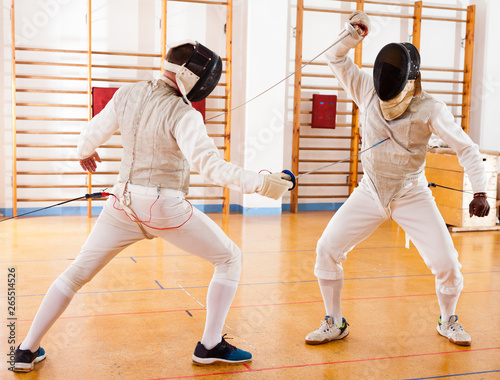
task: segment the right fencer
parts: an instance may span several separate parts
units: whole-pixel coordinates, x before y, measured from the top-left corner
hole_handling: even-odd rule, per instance
[[[455,310],[463,284],[458,255],[444,221],[439,212],[426,180],[424,170],[427,144],[433,132],[454,149],[472,184],[474,197],[469,207],[470,216],[484,217],[490,212],[486,196],[487,179],[478,147],[454,120],[453,116],[444,103],[438,101],[421,89],[420,74],[420,56],[416,47],[409,43],[391,43],[383,47],[376,58],[373,71],[373,77],[358,68],[347,55],[350,49],[359,44],[370,30],[370,20],[364,12],[356,11],[350,17],[346,27],[350,34],[326,52],[327,63],[343,88],[358,106],[361,114],[363,150],[386,138],[390,138],[375,148],[360,155],[365,175],[359,185],[330,221],[317,244],[317,257],[314,272],[318,279],[326,310],[326,315],[319,328],[307,335],[305,339],[307,344],[320,344],[344,338],[349,334],[348,325],[341,312],[341,293],[344,275],[342,265],[348,252],[372,233],[386,220],[392,219],[400,225],[414,244],[425,263],[435,276],[436,291],[441,314],[437,326],[437,332],[457,345],[471,345],[471,338],[459,322]]]

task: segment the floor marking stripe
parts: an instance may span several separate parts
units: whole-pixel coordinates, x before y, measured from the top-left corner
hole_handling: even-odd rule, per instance
[[[336,364],[357,363],[373,361],[407,358],[408,358],[449,354],[476,352],[490,350],[498,350],[500,347],[490,347],[492,348],[469,349],[464,349],[456,351],[451,351],[430,353],[426,353],[409,355],[393,356],[377,358],[359,359],[340,361],[317,363],[303,364],[287,366],[264,368],[252,368],[252,372],[277,370],[284,369],[300,368],[309,367],[331,365]],[[166,380],[201,377],[222,375],[229,374],[250,372],[247,370],[239,370],[241,371],[220,372],[216,373],[171,377],[151,379],[149,380]]]
[[[163,290],[166,289],[156,280],[155,279],[155,283]]]
[[[247,364],[244,364],[242,365],[250,371],[252,371],[251,367]]]
[[[89,291],[85,292],[79,292],[76,294],[89,294],[110,293],[131,292],[146,291],[169,290],[179,290],[179,287],[175,287],[163,288],[159,289],[157,288],[149,289],[132,289],[110,290]],[[314,283],[318,280],[304,280],[302,281],[279,281],[275,282],[255,283],[240,283],[239,286],[251,286],[266,285],[287,284],[310,283]],[[344,278],[345,281],[352,280],[360,280],[383,279],[405,277],[430,276],[435,276],[431,274],[425,275],[415,275],[399,276],[377,277],[353,278]],[[26,295],[16,295],[16,297],[36,297],[43,296],[46,294],[30,294]],[[201,286],[183,287],[183,289],[199,289],[208,288],[208,285]],[[486,272],[467,272],[461,273],[465,275],[469,274],[488,273],[495,273],[500,271],[490,271]],[[479,292],[493,292],[497,290],[489,290],[487,291],[476,291]],[[0,300],[8,297],[6,296],[0,296]],[[464,293],[470,293],[468,292],[461,292]]]
[[[463,376],[468,375],[472,375],[489,373],[493,373],[500,372],[500,370],[492,370],[490,371],[472,372],[468,373],[452,374],[445,375],[441,376],[427,377],[423,378],[419,378],[403,379],[406,380],[421,380],[434,379],[450,377]]]

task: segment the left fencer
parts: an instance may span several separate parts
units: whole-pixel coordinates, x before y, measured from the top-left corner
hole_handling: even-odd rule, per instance
[[[252,359],[252,354],[228,343],[222,335],[224,322],[237,289],[242,267],[242,252],[216,223],[184,199],[189,189],[190,167],[202,175],[207,182],[232,188],[246,194],[255,193],[277,200],[294,184],[282,178],[287,176],[280,173],[265,175],[243,169],[222,159],[214,142],[208,135],[202,116],[191,105],[190,101],[198,101],[208,96],[218,83],[222,72],[222,62],[217,54],[196,41],[189,41],[172,47],[165,58],[163,75],[159,79],[122,86],[102,111],[88,123],[80,135],[78,151],[82,168],[93,173],[100,159],[96,149],[109,139],[117,130],[121,133],[123,150],[118,182],[111,192],[114,196],[108,199],[88,238],[74,262],[55,281],[49,289],[26,337],[15,353],[15,371],[30,372],[35,364],[45,358],[45,352],[39,342],[67,307],[78,290],[89,281],[123,249],[141,239],[159,237],[184,250],[209,261],[215,268],[207,293],[207,312],[205,328],[202,339],[196,346],[191,360],[196,364],[203,365],[219,362],[230,363],[245,363]]]

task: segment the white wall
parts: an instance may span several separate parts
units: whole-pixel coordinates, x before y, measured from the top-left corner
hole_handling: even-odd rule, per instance
[[[500,1],[492,0],[472,0],[471,4],[476,4],[476,22],[473,76],[471,122],[471,136],[483,149],[500,151],[500,120],[498,116],[498,109],[500,105],[500,44],[498,40],[498,16],[500,12]]]
[[[287,60],[288,18],[288,0],[270,1],[264,0],[254,0],[246,2],[246,22],[248,30],[245,46],[246,64],[244,99],[239,98],[235,105],[244,100],[249,100],[274,85],[287,75]],[[265,170],[272,172],[280,172],[283,168],[283,148],[285,97],[286,84],[282,83],[245,106],[244,169],[256,171]],[[243,202],[244,212],[249,212],[253,208],[267,208],[269,213],[281,213],[281,200],[276,201],[253,194],[243,196]],[[239,89],[238,83],[234,82],[234,89]]]
[[[233,30],[233,107],[241,104],[270,87],[293,71],[295,41],[292,35],[295,19],[295,0],[235,0]],[[232,113],[232,162],[251,170],[267,169],[274,172],[291,166],[291,100],[293,96],[293,77],[258,99]],[[500,61],[494,18],[500,11],[500,2],[492,0],[469,0],[477,5],[471,137],[485,149],[500,150],[500,131],[496,110],[500,102],[500,74],[497,68]],[[26,2],[18,0],[17,40],[19,44],[86,49],[86,1],[54,0],[41,0]],[[159,1],[146,2],[110,0],[107,4],[96,6],[93,13],[94,33],[94,49],[151,51],[159,48]],[[168,42],[188,38],[195,38],[224,53],[224,36],[220,29],[225,23],[225,6],[218,7],[171,2],[168,7]],[[0,139],[0,208],[11,208],[11,187],[10,50],[10,0],[3,0],[2,26],[0,37],[3,43],[0,79],[2,107],[0,111],[1,128]],[[451,23],[424,21],[422,38],[423,62],[424,66],[463,64],[463,50],[457,42],[465,32]],[[334,40],[347,16],[308,13],[304,22],[307,28],[304,37],[304,59],[313,57]],[[364,42],[364,63],[371,63],[382,46],[391,41],[409,41],[412,21],[373,17],[373,32]],[[253,195],[246,196],[231,191],[231,202],[250,214],[256,208],[273,213],[279,212],[281,203]],[[467,6],[469,1],[441,0],[438,4]],[[76,22],[64,14],[69,8],[80,17]],[[400,7],[387,6],[382,10],[391,13],[399,12]],[[343,3],[345,10],[354,9],[354,3]],[[435,39],[444,40],[443,35],[452,42],[436,44]],[[286,195],[283,200],[286,204],[290,198]]]

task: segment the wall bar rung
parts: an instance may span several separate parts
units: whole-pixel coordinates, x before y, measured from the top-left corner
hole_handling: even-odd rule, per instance
[[[87,92],[85,91],[67,90],[57,90],[39,89],[17,89],[17,92],[36,93],[54,93],[73,94],[87,94]]]
[[[35,130],[25,131],[23,130],[19,131],[18,129],[17,133],[20,134],[27,134],[42,135],[46,134],[65,135],[78,135],[81,133],[78,131],[71,132],[69,131],[39,131]]]
[[[224,198],[223,196],[215,197],[199,197],[195,196],[197,197],[186,197],[186,199],[191,200],[224,200]]]
[[[351,124],[343,123],[337,123],[336,125],[336,129],[338,127],[342,128],[345,127],[352,127],[352,125]],[[300,126],[309,126],[309,127],[313,124],[309,123],[300,123]]]
[[[344,151],[349,151],[352,149],[348,148],[324,147],[300,147],[299,149],[302,151]]]
[[[56,66],[75,67],[86,67],[86,64],[70,63],[54,62],[50,62],[30,61],[17,61],[16,64],[19,65],[35,65],[46,66],[44,65],[51,66]]]
[[[424,17],[423,15],[422,20],[440,21],[460,22],[466,23],[467,21],[468,20],[458,19],[447,18],[433,17]]]
[[[336,161],[321,159],[299,159],[299,162],[304,163],[332,163],[330,164],[336,163]],[[349,163],[353,161],[351,160],[345,160],[347,161],[342,161],[342,163]]]
[[[81,118],[64,118],[44,117],[31,117],[25,116],[27,117],[19,117],[21,116],[17,117],[17,120],[28,120],[47,121],[87,121],[87,119]]]
[[[351,136],[330,136],[312,135],[301,135],[298,137],[302,138],[321,139],[353,139],[353,137]]]
[[[180,2],[197,3],[201,4],[218,5],[227,5],[229,4],[229,0],[228,2],[215,1],[203,0],[175,0],[173,1]]]
[[[87,106],[86,105],[66,104],[61,104],[35,103],[16,103],[16,106],[20,106],[39,107],[60,107],[79,108],[87,108]]]
[[[299,195],[298,198],[305,199],[311,199],[332,198],[336,199],[341,198],[346,198],[350,195],[347,194],[345,195]],[[347,187],[347,184],[346,185]]]
[[[350,184],[344,183],[301,183],[300,186],[313,187],[317,187],[334,186],[332,187],[341,186],[347,186]]]

